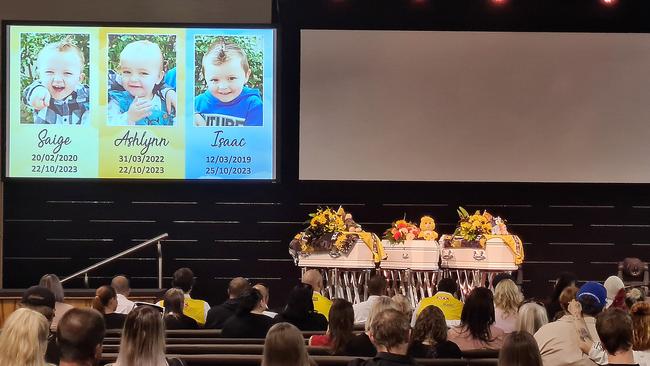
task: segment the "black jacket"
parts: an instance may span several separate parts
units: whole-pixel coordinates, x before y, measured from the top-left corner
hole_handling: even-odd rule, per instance
[[[347,366],[401,366],[418,365],[411,357],[382,352],[379,352],[374,358],[365,360],[360,359],[356,359],[350,362]]]
[[[221,329],[227,319],[234,315],[239,303],[239,299],[230,299],[219,305],[213,306],[208,312],[205,325],[204,327],[207,329]]]

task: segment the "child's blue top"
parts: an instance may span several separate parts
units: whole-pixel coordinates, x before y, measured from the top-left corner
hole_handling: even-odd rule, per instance
[[[221,102],[216,98],[207,90],[195,98],[195,112],[202,115],[209,114],[217,114],[230,116],[245,119],[244,126],[263,126],[263,115],[262,100],[258,89],[251,88],[244,86],[240,95],[230,102]]]
[[[154,98],[160,98],[161,109],[156,109],[152,110],[152,114],[148,117],[136,121],[135,125],[174,125],[174,117],[173,110],[170,114],[166,109],[166,101],[159,91],[154,93]],[[127,91],[123,91],[109,90],[109,101],[114,101],[119,105],[121,113],[127,112],[131,104],[134,100],[134,97]]]

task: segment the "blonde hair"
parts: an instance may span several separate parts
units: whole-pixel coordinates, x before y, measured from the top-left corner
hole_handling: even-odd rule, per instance
[[[219,66],[237,57],[241,59],[241,66],[246,75],[250,72],[250,67],[246,53],[241,47],[233,43],[226,42],[222,37],[211,44],[202,59],[202,64],[204,69],[206,64],[210,63],[210,64]]]
[[[501,309],[505,314],[509,315],[516,314],[520,303],[523,301],[523,296],[515,283],[509,279],[504,279],[497,284],[494,291],[494,302],[495,306]]]
[[[522,304],[519,309],[515,327],[515,331],[526,331],[532,335],[544,325],[548,323],[548,318],[546,310],[543,306],[533,302]]]
[[[370,331],[373,319],[380,313],[385,310],[390,309],[399,310],[394,301],[390,297],[386,296],[380,296],[372,306],[365,324],[365,330],[366,332]]]
[[[152,307],[148,306],[140,306],[131,311],[127,316],[122,333],[117,360],[115,366],[166,366],[165,351],[165,330],[163,321],[160,312]]]
[[[270,328],[265,338],[263,354],[261,366],[306,366],[310,365],[310,360],[305,345],[304,337],[298,328],[291,324],[285,322],[281,322],[274,325]]]
[[[410,318],[412,314],[413,310],[413,309],[409,300],[404,295],[400,294],[397,294],[392,297],[393,301],[396,309],[406,315]]]
[[[36,66],[40,69],[41,64],[45,55],[49,52],[65,52],[72,51],[79,57],[81,68],[80,66],[80,71],[83,71],[84,66],[85,62],[85,58],[81,50],[74,42],[71,37],[67,36],[66,37],[56,42],[45,45],[39,52],[37,58]]]
[[[58,277],[54,274],[45,274],[40,280],[39,285],[48,289],[54,294],[55,300],[57,302],[64,302],[64,291],[61,283]]]
[[[25,308],[20,308],[11,314],[7,319],[0,335],[0,365],[7,366],[45,366],[44,358],[47,347],[47,338],[49,334],[49,324],[46,318],[41,314],[33,310]]]
[[[164,64],[163,55],[161,50],[158,44],[147,40],[140,40],[129,43],[125,46],[120,53],[120,62],[119,66],[121,69],[122,65],[121,64],[123,59],[133,54],[148,54],[154,53],[160,61],[160,66],[159,71],[163,73]]]

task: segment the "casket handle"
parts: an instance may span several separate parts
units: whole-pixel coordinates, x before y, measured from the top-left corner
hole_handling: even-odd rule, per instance
[[[402,255],[403,260],[404,259],[408,259],[409,258],[409,254],[408,252],[404,252]]]
[[[444,260],[449,260],[453,258],[454,257],[453,252],[449,249],[443,249],[442,252],[441,258]]]
[[[482,250],[479,251],[475,250],[474,251],[473,258],[477,261],[481,261],[486,259],[485,252]]]

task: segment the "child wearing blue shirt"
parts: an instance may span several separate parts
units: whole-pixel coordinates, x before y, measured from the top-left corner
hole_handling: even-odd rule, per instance
[[[259,90],[245,86],[249,79],[251,72],[246,54],[239,46],[219,40],[211,45],[202,60],[203,73],[207,86],[206,91],[195,98],[195,108],[194,123],[198,126],[262,126],[262,101]]]

